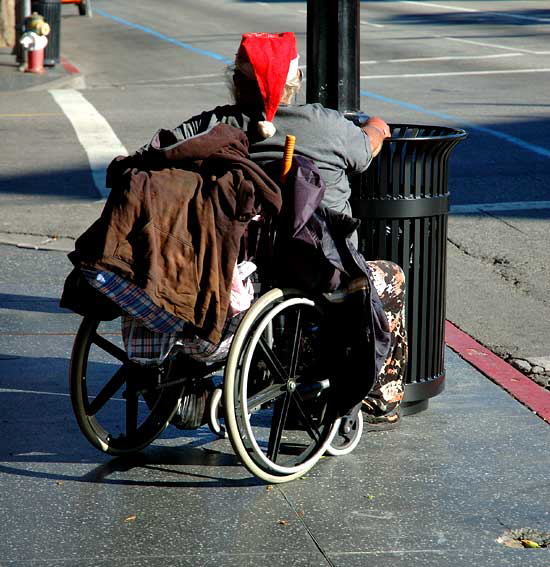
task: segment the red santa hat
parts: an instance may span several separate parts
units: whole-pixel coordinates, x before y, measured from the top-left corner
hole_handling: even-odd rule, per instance
[[[250,78],[254,78],[258,85],[264,104],[266,120],[258,122],[258,129],[264,138],[272,137],[276,130],[272,122],[281,99],[286,82],[296,77],[298,70],[298,56],[295,36],[292,32],[276,33],[251,33],[243,34],[236,60],[236,68]]]

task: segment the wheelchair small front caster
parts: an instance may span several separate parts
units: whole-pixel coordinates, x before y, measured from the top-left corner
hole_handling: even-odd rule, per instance
[[[228,437],[225,427],[219,422],[219,410],[221,406],[221,400],[223,392],[222,388],[215,388],[212,393],[209,401],[208,424],[212,432],[216,434],[220,438],[224,439]]]
[[[341,456],[351,453],[356,447],[360,441],[363,430],[363,416],[360,407],[358,411],[354,411],[349,415],[343,417],[339,427],[331,443],[326,449],[326,453],[332,456]]]

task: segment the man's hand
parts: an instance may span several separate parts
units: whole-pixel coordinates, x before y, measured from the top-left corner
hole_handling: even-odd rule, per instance
[[[382,145],[384,139],[391,137],[391,132],[387,123],[379,117],[374,116],[369,118],[365,124],[361,127],[366,134],[368,135],[371,147],[372,156],[375,157],[380,152]]]

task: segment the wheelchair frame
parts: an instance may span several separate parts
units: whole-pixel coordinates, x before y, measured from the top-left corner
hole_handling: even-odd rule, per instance
[[[172,357],[155,366],[144,366],[129,359],[125,350],[109,336],[117,333],[100,331],[100,326],[110,326],[91,317],[84,317],[76,336],[71,357],[69,377],[72,406],[79,427],[89,442],[99,450],[112,455],[130,454],[145,448],[161,434],[174,417],[191,382],[205,379],[224,368],[222,385],[210,391],[204,421],[219,438],[227,436],[238,458],[252,474],[269,483],[282,483],[302,476],[326,453],[335,456],[350,453],[359,443],[363,429],[362,415],[359,406],[342,418],[337,415],[334,391],[338,378],[330,373],[331,364],[325,364],[330,349],[323,320],[324,296],[315,296],[296,289],[271,287],[269,275],[261,285],[264,291],[246,312],[234,335],[226,362],[202,366],[192,365],[187,373],[175,372]],[[247,256],[253,247],[253,260],[269,259],[273,241],[273,232],[268,222],[249,240],[249,230],[243,240]],[[219,414],[224,416],[225,427],[220,423]]]
[[[314,466],[325,452],[332,455],[348,454],[357,446],[362,434],[362,415],[358,410],[353,418],[337,418],[330,397],[335,385],[329,376],[319,375],[322,345],[307,343],[322,322],[322,310],[315,299],[297,290],[274,288],[263,295],[250,307],[235,333],[224,370],[223,384],[209,394],[206,420],[212,432],[221,437],[228,436],[235,453],[250,472],[266,482],[277,483],[293,480]],[[178,409],[190,378],[205,378],[220,370],[224,364],[218,363],[205,367],[203,376],[173,376],[170,372],[170,359],[158,366],[148,367],[132,362],[108,334],[100,331],[101,322],[86,316],[80,326],[73,347],[70,366],[70,391],[73,410],[80,429],[89,442],[98,449],[112,455],[124,455],[138,452],[154,441],[170,423]],[[225,420],[225,428],[219,421],[220,412]],[[153,402],[146,403],[147,396],[155,398]],[[287,328],[279,328],[282,320]]]

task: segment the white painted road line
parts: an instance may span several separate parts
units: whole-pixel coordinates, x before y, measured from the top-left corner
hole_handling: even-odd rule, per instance
[[[450,214],[473,214],[487,212],[495,213],[504,212],[519,212],[531,210],[537,210],[550,209],[550,201],[528,201],[524,202],[514,202],[492,203],[457,205],[452,205],[450,208]]]
[[[478,59],[486,59],[501,58],[522,56],[525,54],[519,53],[499,53],[501,54],[477,55],[468,55],[450,56],[428,57],[420,58],[390,59],[387,61],[391,63],[396,62],[414,62],[437,61],[465,60]]]
[[[401,3],[417,5],[430,7],[437,8],[443,8],[449,10],[464,12],[478,12],[479,10],[471,8],[459,7],[432,3],[408,0],[401,0]]]
[[[507,58],[511,57],[524,56],[524,53],[498,53],[500,54],[480,55],[468,55],[450,56],[428,57],[408,58],[381,60],[370,60],[360,61],[360,64],[383,64],[392,63],[415,62],[421,62],[455,61],[481,59]]]
[[[381,24],[378,24],[370,22],[364,20],[360,20],[360,24],[363,25],[364,25],[377,28],[384,28],[385,26]]]
[[[37,395],[62,396],[60,397],[70,397],[70,394],[66,393],[51,392],[45,391],[26,390],[9,388],[0,388],[0,393],[11,393]]]
[[[51,396],[70,397],[70,394],[66,393],[54,392],[43,391],[27,390],[8,388],[0,388],[0,393],[10,393],[25,394],[34,395]],[[119,401],[123,402],[126,400],[122,398],[116,398],[114,397],[109,399],[112,401]],[[145,400],[139,400],[139,403],[145,403]],[[18,456],[24,456],[22,453]]]
[[[491,15],[501,17],[509,17],[509,18],[526,20],[535,21],[543,23],[550,23],[550,18],[543,18],[536,16],[529,16],[504,12],[498,12],[488,11],[471,8],[460,7],[447,5],[409,0],[401,0],[401,3],[423,6],[433,8],[441,8],[452,11],[478,13],[485,15]]]
[[[499,70],[474,71],[452,72],[430,73],[393,74],[391,75],[361,75],[359,79],[380,79],[403,78],[441,77],[448,76],[465,76],[488,75],[515,74],[543,73],[550,72],[550,68],[541,68],[537,69],[521,69]]]
[[[118,138],[106,120],[95,108],[91,103],[87,101],[81,93],[73,89],[56,89],[49,92],[70,121],[76,133],[78,139],[87,154],[94,183],[101,197],[106,198],[108,191],[105,186],[105,171],[110,162],[118,155],[127,155],[127,151]]]
[[[538,51],[530,50],[522,48],[506,46],[497,44],[476,41],[472,40],[468,40],[463,38],[456,38],[447,36],[442,39],[458,42],[481,46],[513,51],[537,55],[541,55],[550,53],[550,52],[546,51]],[[436,37],[442,37],[441,35]]]

